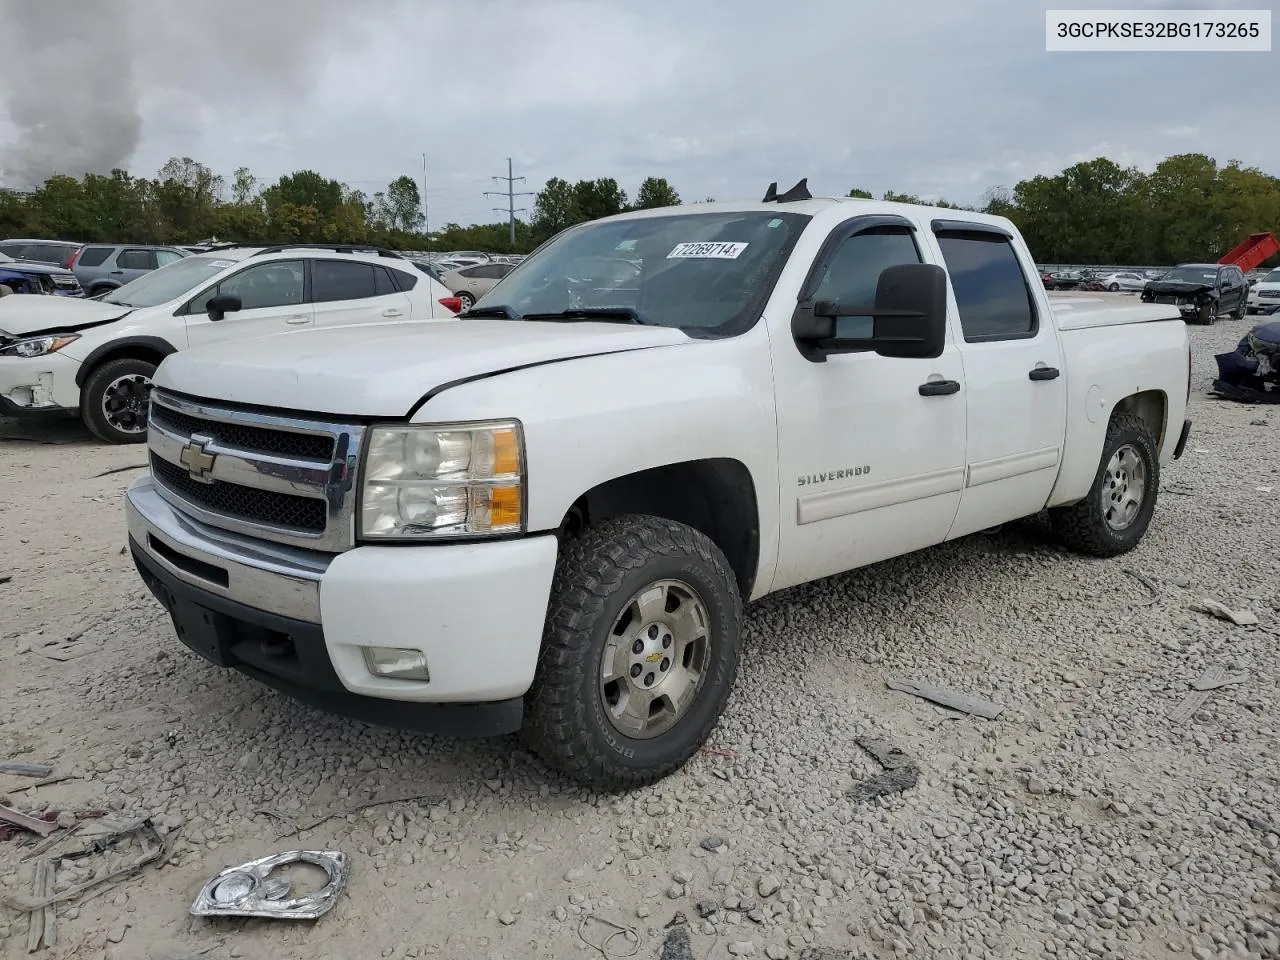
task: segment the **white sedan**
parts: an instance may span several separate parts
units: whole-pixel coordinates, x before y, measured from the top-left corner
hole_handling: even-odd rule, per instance
[[[1133,272],[1117,272],[1100,277],[1098,281],[1108,290],[1113,292],[1120,291],[1140,291],[1144,289],[1147,282],[1146,278],[1140,274]]]

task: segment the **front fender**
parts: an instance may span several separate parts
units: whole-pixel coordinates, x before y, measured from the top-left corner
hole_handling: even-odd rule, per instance
[[[760,533],[757,586],[767,587],[777,555],[778,479],[773,380],[766,328],[761,324],[739,337],[721,340],[691,340],[685,343],[561,361],[498,374],[443,389],[428,400],[412,419],[417,423],[517,418],[524,426],[528,476],[528,523],[530,531],[557,530],[572,505],[583,493],[607,481],[653,467],[708,458],[736,459],[746,465],[755,487]]]

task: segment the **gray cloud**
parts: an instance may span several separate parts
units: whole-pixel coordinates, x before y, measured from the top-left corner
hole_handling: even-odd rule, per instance
[[[809,178],[815,192],[843,193],[855,185],[972,202],[985,190],[1101,154],[1147,168],[1171,153],[1201,151],[1279,172],[1280,131],[1243,91],[1267,91],[1277,62],[1275,54],[1100,54],[1046,53],[1044,7],[1013,0],[962,3],[926,0],[891,5],[833,0],[735,0],[734,4],[608,0],[383,0],[370,6],[327,0],[235,0],[185,5],[179,18],[170,3],[122,3],[132,14],[133,75],[143,124],[133,166],[150,173],[173,154],[197,157],[224,174],[243,164],[265,179],[308,166],[372,193],[401,173],[419,176],[427,152],[431,224],[494,219],[492,191],[509,155],[528,190],[552,177],[614,176],[632,193],[645,175],[667,176],[686,199],[756,197],[768,182]],[[1171,5],[1163,1],[1053,3],[1084,8]],[[5,63],[0,76],[7,94],[16,69]],[[52,0],[0,0],[2,4],[52,6]],[[84,69],[54,61],[47,76]],[[0,125],[0,143],[16,137]]]

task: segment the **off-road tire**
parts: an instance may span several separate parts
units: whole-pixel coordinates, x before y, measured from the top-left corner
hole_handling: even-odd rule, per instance
[[[88,377],[82,387],[80,403],[81,418],[90,431],[99,439],[112,444],[129,444],[144,443],[147,438],[146,432],[132,433],[118,429],[106,420],[102,407],[103,394],[111,383],[118,378],[132,374],[139,374],[149,379],[154,376],[156,365],[143,360],[132,358],[123,358],[109,361],[96,368]]]
[[[723,553],[703,533],[669,520],[647,516],[622,516],[605,521],[561,543],[535,679],[525,703],[524,740],[545,762],[586,786],[603,791],[620,791],[652,784],[677,770],[700,748],[720,718],[735,679],[739,657],[742,607],[737,581]],[[615,729],[605,711],[598,681],[608,633],[632,597],[649,583],[677,578],[699,591],[710,623],[710,650],[705,679],[692,704],[671,729],[650,739],[632,739]]]
[[[1138,417],[1127,413],[1115,413],[1109,425],[1094,481],[1084,499],[1075,504],[1051,509],[1049,513],[1054,533],[1063,544],[1077,552],[1100,557],[1112,557],[1128,552],[1139,543],[1149,526],[1156,504],[1159,485],[1159,460],[1156,441],[1146,423]],[[1101,506],[1103,485],[1107,482],[1107,467],[1114,453],[1125,444],[1131,445],[1138,451],[1146,470],[1146,487],[1139,511],[1131,525],[1122,531],[1113,530],[1107,523]]]

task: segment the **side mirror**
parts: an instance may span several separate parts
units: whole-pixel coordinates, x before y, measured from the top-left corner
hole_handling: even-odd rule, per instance
[[[225,313],[236,312],[242,309],[242,301],[239,296],[231,295],[219,295],[209,300],[207,304],[207,313],[211,321],[219,321],[225,317]]]
[[[802,352],[809,359],[822,362],[826,354],[870,349],[879,355],[887,357],[930,359],[940,356],[945,346],[946,328],[946,272],[942,267],[932,264],[903,264],[884,268],[879,277],[874,305],[848,305],[825,300],[799,306],[792,320],[792,332]],[[872,337],[866,339],[844,339],[836,337],[837,319],[852,316],[873,317]]]

